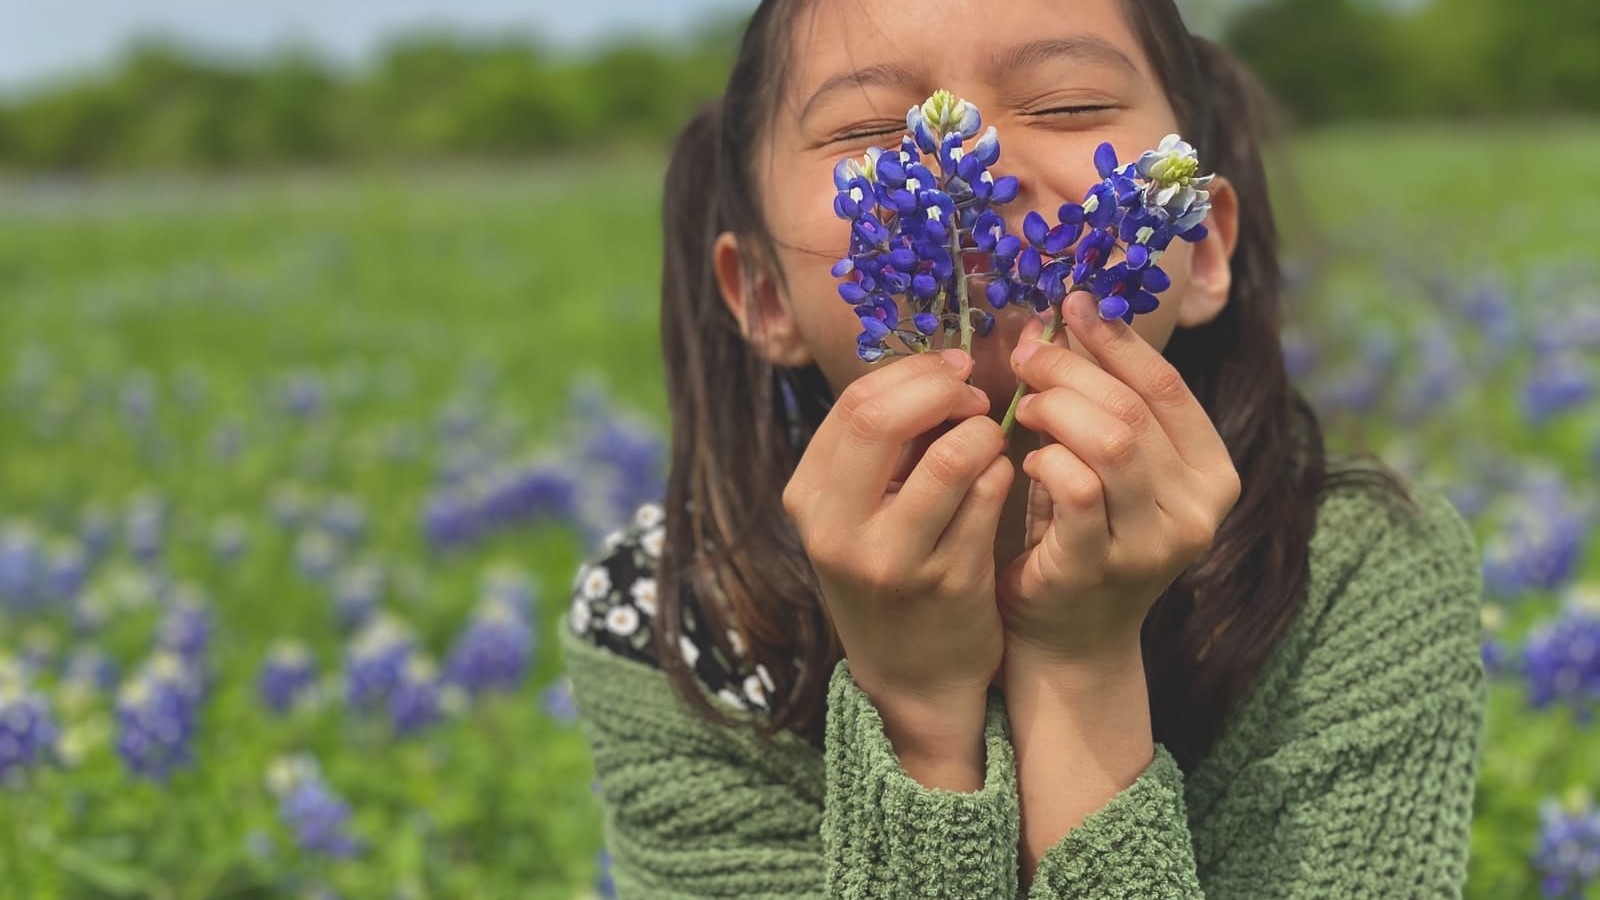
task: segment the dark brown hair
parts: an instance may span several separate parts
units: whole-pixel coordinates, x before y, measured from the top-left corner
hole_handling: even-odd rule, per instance
[[[740,234],[746,272],[767,271],[783,284],[773,237],[764,221],[754,157],[776,114],[798,0],[763,0],[747,25],[725,95],[690,121],[677,142],[665,180],[662,339],[672,423],[672,454],[666,501],[666,539],[659,574],[658,647],[678,648],[684,605],[711,627],[703,628],[732,659],[726,629],[735,626],[747,640],[749,661],[765,665],[777,688],[769,693],[771,712],[754,726],[761,738],[789,729],[821,747],[827,682],[842,651],[820,602],[816,578],[780,497],[809,436],[826,414],[833,397],[818,368],[774,368],[753,351],[719,294],[711,267],[711,244],[723,230]],[[1157,599],[1142,632],[1154,733],[1186,770],[1204,756],[1292,620],[1309,580],[1308,549],[1321,492],[1344,482],[1365,482],[1410,506],[1404,482],[1381,464],[1330,471],[1317,415],[1288,379],[1280,346],[1281,278],[1275,225],[1259,146],[1270,123],[1271,101],[1255,79],[1220,46],[1189,33],[1171,0],[1124,0],[1123,6],[1175,111],[1181,132],[1195,144],[1207,168],[1230,179],[1241,199],[1230,301],[1211,323],[1174,332],[1164,352],[1205,408],[1227,445],[1242,483],[1240,497],[1208,550]],[[695,711],[724,724],[731,721],[706,698],[679,653],[664,652],[660,664]]]

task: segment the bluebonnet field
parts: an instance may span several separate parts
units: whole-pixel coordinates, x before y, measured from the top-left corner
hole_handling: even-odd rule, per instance
[[[0,883],[19,896],[573,897],[607,892],[590,768],[552,648],[577,562],[659,486],[663,413],[655,314],[657,161],[606,161],[582,166],[93,185],[17,184],[0,194],[0,422]],[[1287,158],[1300,191],[1280,194],[1295,280],[1287,361],[1325,416],[1336,447],[1370,446],[1418,478],[1446,486],[1481,537],[1488,591],[1485,654],[1495,677],[1474,836],[1471,897],[1581,896],[1600,864],[1600,707],[1600,566],[1594,540],[1600,455],[1600,274],[1594,267],[1600,175],[1590,163],[1600,132],[1576,128],[1527,134],[1344,130],[1301,141]]]

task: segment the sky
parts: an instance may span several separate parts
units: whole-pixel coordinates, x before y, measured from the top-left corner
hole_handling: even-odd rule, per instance
[[[710,14],[753,9],[755,0],[254,0],[6,0],[7,11],[0,18],[0,89],[14,89],[109,63],[134,34],[158,32],[227,51],[250,52],[268,49],[288,39],[305,40],[340,60],[359,61],[394,30],[442,23],[467,32],[497,32],[508,29],[535,35],[550,45],[578,48],[621,30],[667,36],[685,33]]]

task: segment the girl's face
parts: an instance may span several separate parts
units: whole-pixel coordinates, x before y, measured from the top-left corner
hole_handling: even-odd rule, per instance
[[[759,317],[767,357],[782,366],[816,362],[836,394],[870,368],[854,354],[860,324],[851,306],[839,297],[829,266],[847,253],[849,227],[833,213],[833,167],[843,157],[860,157],[871,145],[898,146],[908,108],[942,87],[979,106],[985,126],[997,126],[1003,154],[994,172],[1018,177],[1021,189],[1015,201],[1002,208],[1010,231],[1020,234],[1025,212],[1037,209],[1052,224],[1060,203],[1079,200],[1098,179],[1091,157],[1100,142],[1111,141],[1124,164],[1180,126],[1118,0],[1009,0],[975,6],[968,0],[814,0],[798,13],[792,28],[792,61],[771,132],[754,156],[765,218],[775,240],[789,292],[782,295],[764,275],[749,285],[737,268],[737,238],[727,233],[718,241],[714,261],[726,301],[749,335]],[[1206,322],[1226,301],[1235,204],[1224,178],[1213,181],[1212,236],[1196,246],[1176,240],[1161,262],[1174,281],[1157,311],[1134,319],[1134,330],[1156,348],[1163,348],[1175,327]],[[1008,306],[987,338],[974,338],[974,383],[991,395],[995,418],[1000,417],[1016,385],[1008,357],[1031,311]]]

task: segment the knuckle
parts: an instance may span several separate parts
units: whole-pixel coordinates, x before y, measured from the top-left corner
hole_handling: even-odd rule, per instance
[[[847,412],[846,424],[854,437],[863,442],[872,442],[882,439],[886,434],[891,411],[881,399],[875,398],[856,401]]]
[[[929,447],[923,456],[922,465],[927,473],[940,483],[947,486],[960,482],[970,469],[970,454],[967,450],[965,441],[956,432],[952,432]]]
[[[1120,421],[1132,428],[1141,429],[1147,424],[1148,411],[1142,399],[1132,391],[1120,388],[1111,392],[1102,405]]]
[[[1116,468],[1124,467],[1132,462],[1137,452],[1137,439],[1133,430],[1125,425],[1106,429],[1099,437],[1095,449],[1097,461]]]
[[[1151,396],[1163,402],[1178,402],[1189,392],[1187,386],[1180,372],[1167,361],[1161,360],[1152,366],[1144,381]]]

